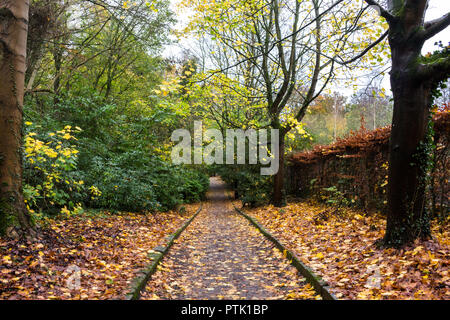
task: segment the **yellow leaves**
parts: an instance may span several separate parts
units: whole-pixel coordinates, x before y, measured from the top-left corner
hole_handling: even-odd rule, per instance
[[[68,140],[72,138],[72,137],[69,133],[65,133],[62,137],[64,139]]]
[[[12,264],[11,257],[10,255],[6,255],[2,257],[2,259],[3,263],[8,264]]]
[[[49,132],[42,136],[42,141],[36,132],[29,132],[24,138],[24,149],[25,157],[32,170],[36,170],[45,177],[41,185],[25,185],[25,200],[27,204],[27,208],[30,213],[34,213],[33,207],[36,205],[36,198],[41,197],[46,198],[48,203],[52,205],[56,203],[62,206],[66,204],[64,199],[58,196],[56,188],[57,183],[64,182],[68,185],[71,191],[75,187],[78,191],[82,184],[78,184],[74,179],[66,177],[66,172],[74,168],[79,152],[72,144],[72,140],[76,140],[74,134],[81,131],[81,128],[66,125],[63,129],[55,132]],[[61,211],[64,215],[70,210],[65,206]],[[73,208],[74,212],[79,209]]]
[[[412,255],[414,256],[421,252],[423,250],[423,246],[418,246],[412,251]]]
[[[69,211],[65,205],[62,209],[61,207],[60,213],[61,211],[61,214],[69,216],[71,212],[70,213],[70,209]]]
[[[87,190],[89,190],[91,195],[91,199],[95,200],[96,199],[102,195],[102,193],[96,186],[92,186]]]
[[[354,217],[358,220],[364,219],[364,217],[362,215],[358,214],[357,213]]]
[[[44,151],[44,154],[48,156],[48,157],[53,159],[56,158],[57,158],[58,154],[56,151],[50,148],[46,148]]]
[[[312,300],[320,300],[322,299],[320,295],[317,295],[314,289],[311,285],[311,284],[308,283],[301,288],[302,289],[295,290],[291,290],[284,298],[288,300],[300,300],[298,299],[305,300],[305,299]]]
[[[442,298],[445,293],[445,289],[440,289],[435,285],[431,288],[432,283],[446,283],[448,275],[443,267],[449,245],[443,244],[448,238],[448,233],[443,237],[441,233],[432,234],[434,239],[443,238],[438,241],[434,240],[416,243],[414,247],[404,250],[384,249],[378,249],[372,244],[377,240],[383,237],[384,218],[374,213],[366,214],[351,210],[346,218],[339,222],[331,218],[320,226],[316,226],[312,218],[325,209],[321,206],[317,206],[303,203],[290,203],[284,209],[284,214],[280,214],[269,206],[247,211],[271,232],[277,234],[282,242],[290,245],[291,250],[319,275],[323,276],[330,285],[336,296],[348,299],[437,299]],[[372,231],[370,226],[376,226],[379,231]],[[372,282],[380,287],[373,287]]]
[[[316,254],[315,257],[321,260],[324,259],[324,255],[323,254],[319,252],[319,253]]]
[[[163,81],[161,85],[160,84],[159,89],[154,89],[153,92],[158,95],[161,95],[165,97],[169,95],[171,93],[175,93],[179,91],[182,87],[180,84],[180,79],[176,78],[172,78],[171,80],[167,81]],[[190,71],[185,71],[188,72]]]

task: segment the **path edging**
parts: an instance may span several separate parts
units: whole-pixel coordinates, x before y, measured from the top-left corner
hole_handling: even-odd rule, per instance
[[[174,243],[174,242],[181,234],[191,223],[198,215],[202,211],[203,204],[201,203],[195,214],[180,228],[174,233],[166,237],[168,243],[165,245],[160,245],[149,251],[148,257],[152,260],[145,268],[138,272],[138,275],[133,279],[128,292],[125,297],[126,300],[138,300],[140,297],[142,292],[151,276],[155,273],[159,264],[163,258],[167,253]]]
[[[256,219],[248,215],[233,204],[236,211],[250,222],[254,226],[283,253],[286,257],[291,263],[306,279],[314,288],[317,293],[321,295],[324,300],[338,300],[332,293],[330,293],[328,284],[319,276],[318,276],[308,267],[303,263],[300,260],[294,253],[287,248],[276,238],[270,233],[262,226],[261,226]]]

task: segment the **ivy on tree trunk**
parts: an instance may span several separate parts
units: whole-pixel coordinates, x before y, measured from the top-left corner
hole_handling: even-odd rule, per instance
[[[28,21],[29,0],[0,0],[0,124],[0,232],[5,233],[9,236],[16,237],[20,234],[29,234],[32,229],[31,221],[26,209],[22,192],[22,159],[21,154],[24,81],[26,66],[26,52]]]
[[[386,19],[389,25],[389,32],[388,37],[392,55],[391,85],[394,99],[394,110],[389,150],[389,176],[388,199],[387,226],[384,241],[384,245],[397,247],[410,242],[418,238],[430,237],[429,218],[425,206],[425,195],[430,143],[429,134],[430,109],[432,105],[432,94],[441,81],[448,79],[450,75],[450,54],[447,48],[428,57],[422,57],[421,52],[425,41],[429,39],[447,27],[450,23],[450,12],[438,19],[425,23],[424,20],[429,0],[388,0],[388,10],[381,7],[375,0],[365,0],[368,4],[377,6],[380,10],[380,14]]]

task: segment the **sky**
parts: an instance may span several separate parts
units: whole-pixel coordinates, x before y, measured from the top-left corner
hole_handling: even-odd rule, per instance
[[[450,0],[429,0],[429,7],[426,14],[426,22],[440,17],[450,11]],[[445,45],[450,43],[450,27],[449,27],[426,42],[423,48],[423,54],[434,51],[438,48],[433,44],[440,40]],[[192,42],[188,39],[183,39],[178,43],[173,45],[167,46],[163,53],[164,57],[180,57],[184,49],[189,49]],[[181,0],[170,0],[172,8],[177,15],[178,22],[176,26],[177,29],[181,28],[186,25],[189,18],[189,14],[185,12],[181,12],[177,9],[177,5]],[[387,74],[381,82],[381,85],[388,93],[390,90],[389,78]],[[348,96],[354,93],[353,89],[348,89],[340,88],[341,93]]]
[[[426,21],[428,21],[439,18],[446,13],[450,11],[450,0],[430,0],[430,4],[427,13],[426,17]],[[441,40],[444,44],[448,44],[450,41],[450,27],[449,27],[443,31],[439,34],[426,42],[424,48],[424,52],[435,51],[434,42]]]

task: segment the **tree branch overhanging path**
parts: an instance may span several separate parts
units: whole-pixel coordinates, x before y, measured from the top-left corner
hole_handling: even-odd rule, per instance
[[[126,299],[146,285],[142,299],[314,299],[327,298],[366,299],[445,299],[449,297],[448,259],[450,232],[448,209],[450,94],[450,45],[435,42],[436,51],[422,55],[425,42],[449,30],[450,12],[426,22],[429,0],[181,0],[180,6],[194,12],[184,30],[175,30],[176,14],[168,0],[0,0],[0,299]],[[173,35],[182,34],[195,42],[195,51],[184,50],[179,57],[167,57]],[[388,70],[392,94],[380,85]],[[229,199],[225,181],[234,192],[234,199]],[[267,176],[268,164],[275,174]]]
[[[428,219],[424,207],[425,168],[417,163],[426,162],[427,155],[420,150],[420,144],[426,144],[428,129],[429,111],[432,106],[434,91],[450,76],[448,47],[428,57],[423,57],[421,53],[424,42],[450,26],[450,12],[432,21],[424,22],[429,0],[388,0],[386,9],[375,0],[364,0],[365,4],[344,28],[336,31],[326,24],[335,11],[346,10],[339,7],[344,1],[319,2],[311,0],[307,18],[298,20],[300,12],[298,2],[289,8],[291,16],[289,32],[279,26],[282,18],[280,1],[273,1],[263,7],[267,14],[257,17],[262,7],[246,8],[249,12],[242,20],[252,21],[250,31],[234,22],[232,14],[220,16],[236,26],[229,29],[200,20],[201,30],[220,40],[218,46],[228,53],[235,60],[228,59],[200,81],[204,81],[220,73],[226,73],[231,69],[236,70],[232,77],[245,79],[248,69],[255,79],[248,88],[251,92],[263,88],[260,100],[266,108],[265,120],[268,126],[280,130],[280,169],[274,177],[272,203],[277,206],[284,206],[284,153],[285,136],[305,115],[309,107],[337,76],[338,69],[349,70],[379,47],[389,45],[392,68],[390,74],[394,105],[393,129],[391,141],[388,202],[389,208],[387,233],[384,240],[384,245],[395,246],[410,242],[419,237],[426,238],[429,234],[427,223]],[[358,45],[351,54],[346,51],[356,30],[361,30],[359,26],[362,15],[367,11],[378,12],[388,27],[362,49]],[[331,53],[327,39],[333,38],[334,32],[341,35]],[[308,77],[302,78],[307,73]]]

